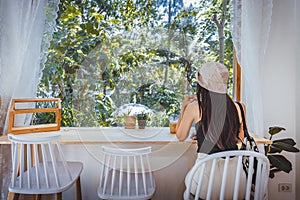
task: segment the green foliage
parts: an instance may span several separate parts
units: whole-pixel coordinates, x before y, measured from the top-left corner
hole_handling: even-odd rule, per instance
[[[148,87],[144,87],[143,89],[139,88],[138,93],[135,94],[135,97],[138,103],[143,103],[147,106],[151,108],[155,108],[155,110],[161,110],[165,111],[166,115],[168,116],[173,113],[176,113],[180,111],[180,107],[181,101],[180,102],[177,95],[174,91],[164,87],[150,84]]]
[[[194,93],[196,84],[194,76],[196,69],[206,61],[218,61],[219,42],[217,36],[217,29],[210,17],[215,13],[220,17],[222,2],[218,0],[206,1],[201,1],[195,6],[183,7],[183,0],[163,1],[142,0],[138,1],[127,0],[123,1],[84,0],[82,1],[70,0],[61,1],[55,31],[49,48],[48,57],[38,89],[37,96],[45,98],[50,97],[59,97],[62,101],[62,126],[109,126],[123,122],[110,116],[113,110],[123,104],[132,102],[144,104],[157,112],[152,118],[152,125],[168,125],[168,117],[173,113],[178,113],[184,95]],[[225,38],[225,65],[229,67],[230,75],[229,88],[232,88],[232,68],[233,46],[231,41],[229,12],[227,12],[224,32]],[[40,116],[35,118],[36,122],[50,121],[51,116]]]
[[[144,112],[142,112],[136,115],[137,120],[147,120],[149,117],[148,113]]]
[[[265,148],[265,152],[270,162],[270,172],[269,176],[270,178],[274,178],[275,177],[275,173],[282,171],[288,173],[292,170],[292,163],[281,154],[282,152],[283,151],[297,153],[295,152],[299,152],[299,149],[295,147],[296,143],[293,139],[289,138],[273,140],[271,145],[266,145]],[[277,126],[273,126],[275,127],[269,127],[270,140],[271,140],[273,135],[280,133],[283,130],[285,130],[285,128]]]
[[[113,119],[111,118],[112,110],[113,109],[109,109],[112,107],[112,103],[111,99],[107,96],[103,94],[99,94],[95,96],[96,101],[96,105],[95,107],[97,119],[98,123],[99,121],[100,126],[107,126],[107,124],[111,124]]]
[[[42,124],[46,124],[55,123],[56,114],[53,112],[38,112],[33,114],[33,123],[31,123],[35,125]],[[53,108],[57,107],[56,103],[54,102],[37,102],[35,106],[37,108]]]
[[[282,127],[275,126],[273,127],[269,127],[269,131],[268,131],[271,136],[272,136],[282,131],[282,130],[286,130],[286,129]]]

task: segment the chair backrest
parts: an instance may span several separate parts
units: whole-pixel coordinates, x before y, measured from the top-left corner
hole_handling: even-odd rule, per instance
[[[101,170],[100,181],[99,187],[98,194],[101,198],[117,199],[121,198],[128,199],[137,199],[140,197],[148,197],[152,196],[155,190],[155,179],[152,172],[149,159],[149,155],[151,152],[151,147],[140,148],[134,149],[124,149],[107,147],[103,146],[102,148],[102,152],[104,156]]]
[[[198,160],[192,168],[187,176],[185,181],[186,187],[184,194],[184,199],[190,199],[190,195],[195,196],[195,199],[247,199],[254,199],[259,200],[267,198],[269,169],[269,161],[267,157],[261,153],[250,151],[238,150],[240,151],[225,151],[205,156],[201,159]],[[249,163],[248,169],[246,174],[243,164],[243,159],[248,159]],[[253,174],[256,173],[255,184],[252,184]],[[255,163],[257,163],[256,171],[254,169]]]
[[[68,168],[67,163],[64,158],[62,150],[59,142],[60,138],[60,135],[47,133],[48,134],[41,133],[37,134],[19,134],[17,135],[9,134],[7,138],[11,141],[12,161],[12,169],[11,188],[14,190],[54,190],[67,182],[72,180],[71,174]],[[62,179],[62,173],[64,174]]]

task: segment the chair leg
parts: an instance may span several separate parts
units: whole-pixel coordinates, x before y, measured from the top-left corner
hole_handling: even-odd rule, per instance
[[[58,193],[55,194],[55,199],[58,200],[62,200],[62,192]]]
[[[19,196],[19,194],[17,193],[9,192],[8,195],[7,200],[18,200]]]
[[[81,188],[80,177],[81,176],[79,176],[76,182],[76,200],[82,200]]]
[[[41,200],[41,194],[35,194],[34,197],[35,200]]]

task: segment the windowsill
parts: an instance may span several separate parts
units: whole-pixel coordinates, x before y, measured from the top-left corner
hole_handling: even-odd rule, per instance
[[[61,135],[61,144],[97,144],[120,143],[155,143],[159,144],[180,143],[197,143],[189,138],[182,142],[178,140],[175,134],[170,134],[170,130],[169,127],[147,127],[144,129],[137,129],[139,128],[131,129],[126,129],[123,127],[63,127],[58,131],[53,131],[50,133],[57,133]],[[271,141],[253,133],[249,133],[253,137],[257,144],[271,144]],[[6,136],[0,136],[0,144],[10,144]],[[51,132],[39,132],[37,133],[31,133],[34,134],[47,134]]]
[[[61,144],[96,144],[119,143],[154,143],[161,144],[178,143],[182,143],[177,139],[176,134],[170,134],[170,130],[169,127],[147,127],[144,129],[137,129],[139,128],[131,129],[126,129],[123,127],[63,127],[58,131],[53,131],[50,133],[57,133],[61,135]],[[9,143],[6,136],[2,136],[0,139],[0,144],[5,144]],[[191,143],[197,142],[190,139],[188,139],[184,142]],[[40,132],[38,133],[31,133],[34,134],[46,134],[50,132]]]

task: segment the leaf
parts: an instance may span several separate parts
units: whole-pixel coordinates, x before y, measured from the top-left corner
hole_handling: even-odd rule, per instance
[[[105,16],[102,14],[100,14],[96,12],[92,13],[92,16],[96,18],[95,19],[99,22],[103,19],[104,19]]]
[[[271,179],[275,177],[275,176],[274,172],[270,171],[269,174],[269,178],[271,178]]]
[[[298,151],[300,150],[295,147],[291,146],[291,145],[280,142],[275,142],[277,143],[274,143],[271,145],[277,148],[279,148],[286,151],[291,152],[300,152]]]
[[[282,131],[283,130],[287,130],[285,128],[277,126],[273,126],[275,127],[269,127],[269,133],[270,135],[274,135]]]
[[[291,145],[292,146],[296,145],[296,142],[291,138],[288,138],[284,139],[274,140],[273,143],[281,142],[287,144]]]
[[[269,152],[267,152],[271,154],[274,153],[281,153],[282,151],[282,149],[276,147],[271,145],[270,148]]]
[[[90,33],[93,31],[94,27],[92,23],[87,23],[86,28],[87,32]]]
[[[280,170],[275,168],[275,169],[270,170],[269,176],[270,178],[274,178],[275,177],[275,173],[282,171]]]
[[[284,171],[284,172],[288,173],[292,170],[292,166],[291,162],[284,157],[285,156],[279,155],[269,155],[267,156],[270,162],[270,164],[274,166],[280,170]]]

